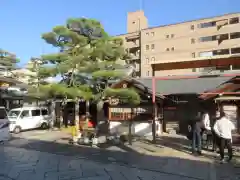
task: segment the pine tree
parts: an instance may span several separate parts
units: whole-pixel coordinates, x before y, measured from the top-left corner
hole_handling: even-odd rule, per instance
[[[124,75],[121,71],[117,71],[117,67],[122,66],[118,64],[123,64],[127,56],[126,52],[123,46],[123,40],[118,38],[114,38],[108,35],[104,30],[100,22],[92,19],[80,18],[72,18],[67,20],[65,25],[54,27],[51,32],[45,33],[41,36],[46,42],[59,50],[59,52],[57,53],[42,55],[41,60],[41,64],[38,69],[38,75],[41,79],[60,76],[62,82],[44,85],[39,84],[40,91],[36,92],[44,95],[45,98],[53,98],[72,99],[76,101],[75,112],[76,126],[78,125],[79,115],[79,110],[78,106],[80,98],[88,101],[91,99],[100,100],[103,96],[107,97],[112,96],[126,100],[130,103],[136,104],[140,102],[140,99],[137,93],[131,89],[124,89],[112,90],[109,86],[109,81],[120,79],[124,77]],[[59,127],[60,122],[56,122]]]
[[[47,43],[59,49],[59,53],[48,54],[41,57],[43,63],[39,68],[39,75],[43,78],[61,76],[61,83],[57,84],[49,84],[44,86],[40,86],[46,93],[46,88],[49,96],[60,96],[64,98],[71,98],[75,99],[80,97],[85,99],[96,98],[103,96],[116,96],[125,99],[131,103],[138,104],[140,100],[138,95],[133,89],[122,89],[112,90],[109,86],[109,82],[123,78],[124,74],[116,69],[124,63],[124,60],[128,57],[124,48],[122,39],[109,36],[104,30],[100,22],[92,19],[80,18],[67,19],[66,25],[53,27],[52,32],[45,33],[41,36]]]
[[[21,61],[16,57],[16,55],[2,49],[0,49],[0,66],[1,66],[5,67],[7,71],[11,72],[12,70],[16,69],[16,64]]]

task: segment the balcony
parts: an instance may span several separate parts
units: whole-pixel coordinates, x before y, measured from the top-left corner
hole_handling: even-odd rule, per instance
[[[136,48],[140,47],[140,43],[139,40],[134,40],[136,41],[130,41],[126,42],[126,45],[125,46],[130,49],[131,48]]]
[[[140,37],[140,33],[138,32],[134,32],[136,33],[127,34],[129,35],[125,38],[127,40],[125,41],[130,41],[135,39],[139,39]]]
[[[226,26],[227,24],[228,26],[228,19],[222,19],[224,20],[220,20],[216,22],[216,26],[219,31],[221,28]]]
[[[224,48],[238,47],[240,44],[240,39],[227,39],[229,40],[225,40],[220,43],[218,47],[219,48],[223,49]]]
[[[229,24],[222,27],[217,31],[222,34],[224,33],[235,32],[239,32],[240,27],[240,23],[236,23],[238,24]]]
[[[129,56],[130,56],[130,60],[136,60],[140,59],[140,55],[137,53],[130,53]]]
[[[0,76],[9,77],[13,74],[5,67],[1,66],[0,69]]]
[[[209,41],[203,42],[199,41],[199,43],[197,45],[197,49],[213,49],[217,47],[218,47],[219,44],[217,40],[212,40],[214,41]]]

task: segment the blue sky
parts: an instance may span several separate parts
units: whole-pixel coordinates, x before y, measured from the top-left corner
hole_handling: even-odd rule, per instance
[[[90,0],[86,1],[82,0],[0,0],[0,23],[0,48],[7,50],[16,54],[21,60],[21,65],[24,65],[32,56],[37,57],[44,53],[49,53],[55,51],[52,47],[46,44],[41,38],[42,33],[50,31],[52,27],[63,24],[67,18],[74,17],[85,17],[94,18],[102,22],[106,31],[112,35],[114,35],[126,33],[126,22],[127,12],[139,10],[139,0]],[[200,18],[213,16],[233,12],[240,12],[240,0],[158,0],[143,0],[143,9],[147,17],[150,26],[154,26],[173,23]]]

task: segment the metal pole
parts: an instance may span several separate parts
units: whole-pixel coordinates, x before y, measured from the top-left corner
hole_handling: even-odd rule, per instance
[[[131,113],[129,123],[129,132],[128,137],[129,145],[132,145],[132,116],[133,118],[132,113],[133,115],[132,106],[131,108]]]
[[[152,98],[153,110],[153,114],[152,129],[152,139],[153,137],[152,141],[155,145],[156,141],[156,126],[157,112],[156,97],[156,80],[154,76],[152,78]]]

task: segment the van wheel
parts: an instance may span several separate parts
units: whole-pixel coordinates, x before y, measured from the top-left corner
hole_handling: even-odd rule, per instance
[[[45,122],[41,124],[41,129],[47,129],[48,127],[47,122],[46,124]]]
[[[13,132],[16,134],[19,134],[21,131],[21,127],[17,126],[17,128],[16,126]]]

